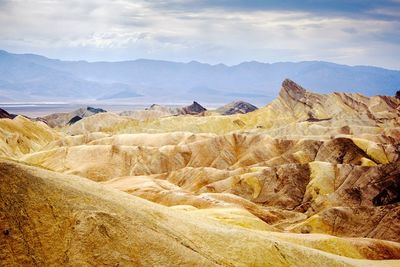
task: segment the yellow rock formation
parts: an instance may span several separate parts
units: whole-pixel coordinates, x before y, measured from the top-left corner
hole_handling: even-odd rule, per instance
[[[42,122],[34,122],[22,116],[18,116],[13,119],[0,119],[0,157],[17,158],[25,154],[31,153],[42,149],[50,142],[58,139],[61,135]]]
[[[368,259],[380,258],[379,251],[374,251],[371,247],[381,248],[396,254],[400,253],[400,245],[390,242],[370,240],[367,246],[364,239],[345,239],[311,235],[304,238],[291,234],[271,234],[256,218],[237,210],[209,210],[198,213],[192,209],[173,209],[154,204],[98,184],[80,177],[63,175],[8,161],[0,161],[1,187],[0,215],[2,219],[2,242],[0,248],[0,258],[3,266],[24,265],[88,265],[201,266],[312,266],[320,265],[333,266],[392,266],[400,263],[386,260],[374,261]]]
[[[171,116],[136,112],[131,117],[108,113],[100,113],[83,119],[70,126],[54,129],[43,123],[22,117],[0,120],[0,235],[0,266],[56,265],[89,266],[117,265],[128,266],[386,266],[400,266],[400,107],[400,100],[392,97],[366,97],[359,94],[337,93],[322,95],[310,92],[291,81],[286,80],[277,99],[266,106],[250,113],[224,116],[209,112],[198,115]]]

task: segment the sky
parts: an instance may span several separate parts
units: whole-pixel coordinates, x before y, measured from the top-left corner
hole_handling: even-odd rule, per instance
[[[18,53],[33,53],[66,60],[111,61],[130,60],[142,58],[187,62],[194,60],[212,64],[222,63],[232,65],[247,61],[274,62],[319,60],[351,65],[371,65],[400,70],[400,0],[294,0],[290,1],[268,0],[207,0],[203,1],[189,0],[139,0],[135,1],[123,0],[0,0],[0,49]]]

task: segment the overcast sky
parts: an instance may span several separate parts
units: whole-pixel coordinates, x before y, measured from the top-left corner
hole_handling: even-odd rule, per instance
[[[400,69],[400,0],[294,0],[290,1],[268,0],[208,0],[204,1],[188,0],[146,0],[129,1],[125,0],[0,0],[0,49],[20,53],[36,53],[55,58],[76,60],[81,59],[92,61],[112,61],[142,58],[158,59],[187,62],[193,60],[212,64],[223,63],[230,65],[253,60],[264,62],[321,60],[354,65],[372,65],[395,69]]]

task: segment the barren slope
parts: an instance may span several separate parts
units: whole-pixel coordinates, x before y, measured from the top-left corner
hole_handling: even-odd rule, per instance
[[[63,175],[8,161],[0,161],[1,195],[0,213],[2,233],[0,248],[0,260],[3,265],[78,265],[82,266],[97,265],[194,266],[192,265],[222,266],[285,266],[289,265],[306,266],[319,264],[333,266],[367,266],[371,264],[379,266],[392,266],[399,261],[372,261],[358,260],[364,258],[379,258],[400,255],[400,246],[395,243],[381,241],[354,239],[342,239],[319,235],[299,239],[295,235],[275,234],[251,226],[246,228],[205,218],[203,214],[163,207],[97,184],[80,177]],[[239,214],[235,220],[240,221],[244,216]]]
[[[25,261],[41,259],[45,263],[63,264],[181,265],[277,265],[375,265],[379,264],[400,265],[397,261],[366,262],[349,259],[400,259],[400,218],[400,100],[393,97],[367,97],[357,94],[335,93],[327,95],[314,94],[289,80],[285,80],[278,98],[267,106],[246,114],[219,116],[211,114],[164,117],[152,116],[139,120],[110,113],[101,113],[83,119],[57,132],[41,123],[21,118],[0,120],[0,157],[17,159],[36,168],[5,161],[1,163],[2,194],[9,206],[17,205],[12,217],[29,225],[27,232],[5,215],[8,210],[4,205],[2,212],[6,222],[16,225],[28,248]],[[1,255],[15,255],[14,261],[19,263],[17,238],[1,246]],[[59,236],[52,252],[53,240],[45,245],[46,236]],[[29,212],[29,218],[19,213],[21,209]],[[79,224],[75,225],[71,218],[78,218]],[[138,249],[143,249],[143,254],[138,255]],[[42,171],[40,167],[53,171]]]

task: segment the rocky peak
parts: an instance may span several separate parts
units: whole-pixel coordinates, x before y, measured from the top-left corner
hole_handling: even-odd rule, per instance
[[[251,112],[258,109],[257,107],[247,102],[243,101],[234,101],[217,109],[216,111],[221,114],[223,115],[227,115],[238,114],[238,113],[243,114],[250,112]]]
[[[72,118],[76,116],[78,116],[82,118],[94,115],[94,114],[108,112],[105,110],[100,108],[96,108],[88,106],[85,108],[81,108],[77,110],[70,113],[70,117]]]
[[[208,110],[195,101],[192,101],[194,102],[190,105],[182,108],[184,114],[196,114],[201,113],[206,111]]]
[[[293,81],[289,79],[285,79],[282,83],[282,86],[280,91],[279,96],[285,99],[292,98],[290,99],[298,100],[302,99],[306,95],[307,91],[302,87]]]
[[[49,126],[54,127],[61,127],[67,125],[72,124],[78,121],[78,118],[82,119],[96,114],[99,113],[103,113],[108,111],[105,110],[100,108],[96,108],[88,106],[87,107],[83,107],[71,112],[60,113],[56,113],[48,115],[42,118],[38,118],[44,120]]]
[[[11,119],[14,117],[6,111],[0,108],[0,119],[2,118],[6,118]]]

